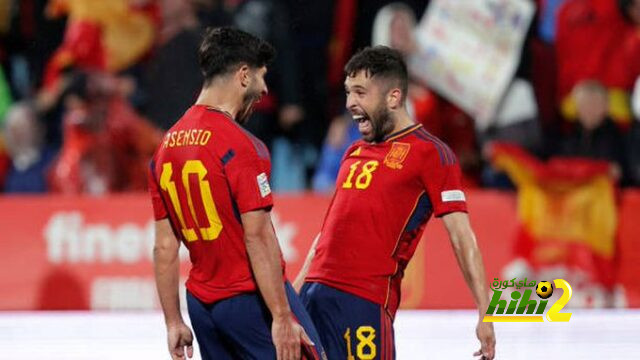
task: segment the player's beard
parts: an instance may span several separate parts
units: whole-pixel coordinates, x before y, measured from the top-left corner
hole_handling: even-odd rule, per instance
[[[387,109],[383,102],[379,107],[375,110],[371,117],[369,117],[372,127],[372,132],[367,136],[363,136],[363,140],[370,142],[379,142],[383,141],[384,137],[392,132],[394,126],[391,112]]]
[[[243,98],[242,106],[237,116],[237,121],[241,124],[245,124],[253,112],[253,108],[254,104],[260,100],[261,96],[261,92],[253,88],[249,88]]]

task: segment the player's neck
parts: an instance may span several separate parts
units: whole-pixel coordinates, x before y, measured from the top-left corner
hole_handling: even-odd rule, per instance
[[[400,131],[405,129],[410,126],[414,125],[415,123],[408,114],[406,110],[402,110],[397,112],[396,116],[394,116],[393,120],[394,126],[393,130],[391,132],[392,134]]]
[[[195,103],[197,105],[202,105],[214,108],[228,113],[235,119],[242,105],[241,96],[237,94],[235,90],[225,86],[220,85],[216,86],[207,86],[202,89]]]

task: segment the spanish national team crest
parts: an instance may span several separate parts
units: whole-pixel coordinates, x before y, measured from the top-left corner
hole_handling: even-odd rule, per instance
[[[397,142],[393,142],[390,150],[387,154],[384,160],[385,165],[392,169],[400,169],[404,166],[402,164],[410,150],[410,144]]]

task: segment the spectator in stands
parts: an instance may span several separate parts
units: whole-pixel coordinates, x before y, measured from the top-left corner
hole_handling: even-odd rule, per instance
[[[532,154],[545,157],[541,124],[539,120],[539,112],[533,89],[530,83],[524,79],[516,78],[507,90],[491,126],[480,134],[479,138],[486,163],[482,171],[482,185],[487,187],[502,188],[513,188],[513,184],[504,172],[496,170],[490,160],[491,147],[494,142],[507,143],[517,145]]]
[[[431,133],[447,143],[456,154],[459,160],[464,175],[463,180],[466,186],[476,184],[479,174],[480,158],[477,146],[473,119],[457,107],[442,97],[431,91],[418,74],[421,70],[417,61],[412,61],[419,48],[414,34],[416,26],[416,19],[413,9],[404,3],[396,2],[385,6],[379,10],[374,21],[372,40],[372,45],[385,45],[399,50],[407,60],[410,79],[407,105],[409,113]]]
[[[53,17],[68,15],[67,25],[64,40],[48,63],[45,78],[45,87],[55,81],[63,70],[71,66],[85,70],[122,71],[137,63],[152,47],[156,29],[155,0],[118,0],[102,1],[80,0],[50,0],[47,9],[48,14]]]
[[[146,101],[143,106],[143,113],[158,127],[167,131],[182,115],[194,101],[201,88],[203,79],[198,67],[197,52],[201,38],[201,28],[193,5],[190,0],[161,0],[162,25],[154,53],[146,67],[143,84]]]
[[[627,135],[628,163],[627,162],[628,176],[628,185],[635,186],[640,186],[640,78],[638,78],[635,84],[631,99],[633,114],[635,119],[629,132]]]
[[[273,65],[270,69],[266,80],[269,85],[269,92],[256,106],[254,113],[245,126],[253,133],[264,141],[271,150],[273,167],[272,174],[272,185],[275,191],[298,191],[306,188],[306,153],[310,145],[301,141],[301,125],[305,118],[305,112],[301,104],[301,88],[297,50],[291,32],[291,26],[288,10],[280,0],[243,0],[241,1],[226,1],[227,6],[232,12],[232,22],[234,26],[268,41],[277,49],[278,53]]]
[[[32,106],[27,103],[17,103],[12,106],[7,114],[4,126],[4,130],[7,152],[10,158],[10,164],[4,185],[4,193],[39,193],[47,191],[46,175],[55,153],[44,144],[44,131]]]
[[[0,68],[0,127],[5,119],[5,115],[10,107],[12,100],[12,98],[8,84],[4,75],[4,72],[2,68]]]
[[[619,6],[629,29],[625,37],[622,37],[621,50],[621,61],[616,64],[611,64],[611,66],[618,66],[619,76],[626,92],[631,93],[633,85],[640,74],[640,0],[618,0]]]
[[[2,0],[0,7],[5,7],[6,14],[5,25],[6,34],[0,37],[0,53],[4,50],[6,54],[0,54],[0,59],[5,67],[7,78],[11,80],[11,87],[13,95],[17,98],[21,99],[31,94],[42,84],[45,66],[49,61],[52,55],[63,39],[67,19],[52,19],[46,10],[51,1],[47,0]]]
[[[333,191],[335,187],[335,180],[337,177],[341,161],[345,151],[355,141],[361,137],[357,127],[350,114],[346,113],[333,119],[322,147],[319,160],[312,181],[312,187],[314,191],[329,193]]]
[[[535,0],[539,10],[538,17],[538,24],[537,29],[538,35],[544,42],[549,43],[555,42],[557,19],[558,13],[563,4],[570,0]]]
[[[160,140],[161,133],[143,118],[137,115],[126,99],[131,87],[128,81],[107,73],[77,73],[65,97],[64,140],[60,155],[52,169],[51,184],[54,191],[65,193],[79,193],[102,194],[107,192],[130,191],[143,191],[146,187],[146,169],[150,158]]]
[[[593,79],[600,81],[607,89],[609,94],[609,114],[616,123],[622,126],[630,125],[631,115],[628,99],[635,80],[640,73],[640,41],[638,7],[636,0],[573,0],[563,4],[558,15],[556,45],[558,72],[558,96],[561,103],[562,115],[567,119],[575,119],[577,115],[575,102],[573,102],[572,90],[576,84],[584,80]]]
[[[560,146],[558,155],[590,158],[609,161],[612,165],[612,171],[615,178],[620,179],[625,161],[625,151],[623,137],[608,115],[609,102],[607,88],[600,82],[593,80],[584,80],[576,85],[572,93],[577,108],[578,119],[575,130],[563,140]]]
[[[538,120],[546,136],[557,131],[561,124],[558,120],[559,115],[557,91],[557,63],[555,47],[558,14],[563,4],[572,0],[536,0],[537,9],[537,22],[535,19],[532,29],[527,38],[519,71],[522,73],[517,75],[529,80],[533,86],[536,100],[539,110]]]

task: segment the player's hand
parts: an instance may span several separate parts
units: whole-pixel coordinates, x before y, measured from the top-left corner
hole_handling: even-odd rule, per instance
[[[482,322],[482,319],[479,320],[476,330],[476,334],[481,344],[481,348],[472,355],[476,356],[480,356],[480,360],[493,360],[495,355],[495,345],[496,343],[494,330],[493,323],[487,322]]]
[[[169,325],[167,329],[168,337],[168,347],[172,360],[181,360],[186,359],[185,354],[184,347],[187,347],[186,355],[191,359],[193,355],[193,348],[192,344],[193,340],[193,336],[191,330],[183,323],[174,325]]]
[[[279,318],[274,318],[272,325],[272,339],[276,349],[277,356],[277,360],[299,360],[301,357],[301,345],[303,342],[308,345],[313,346],[314,344],[310,339],[301,325],[300,326],[290,314]]]

